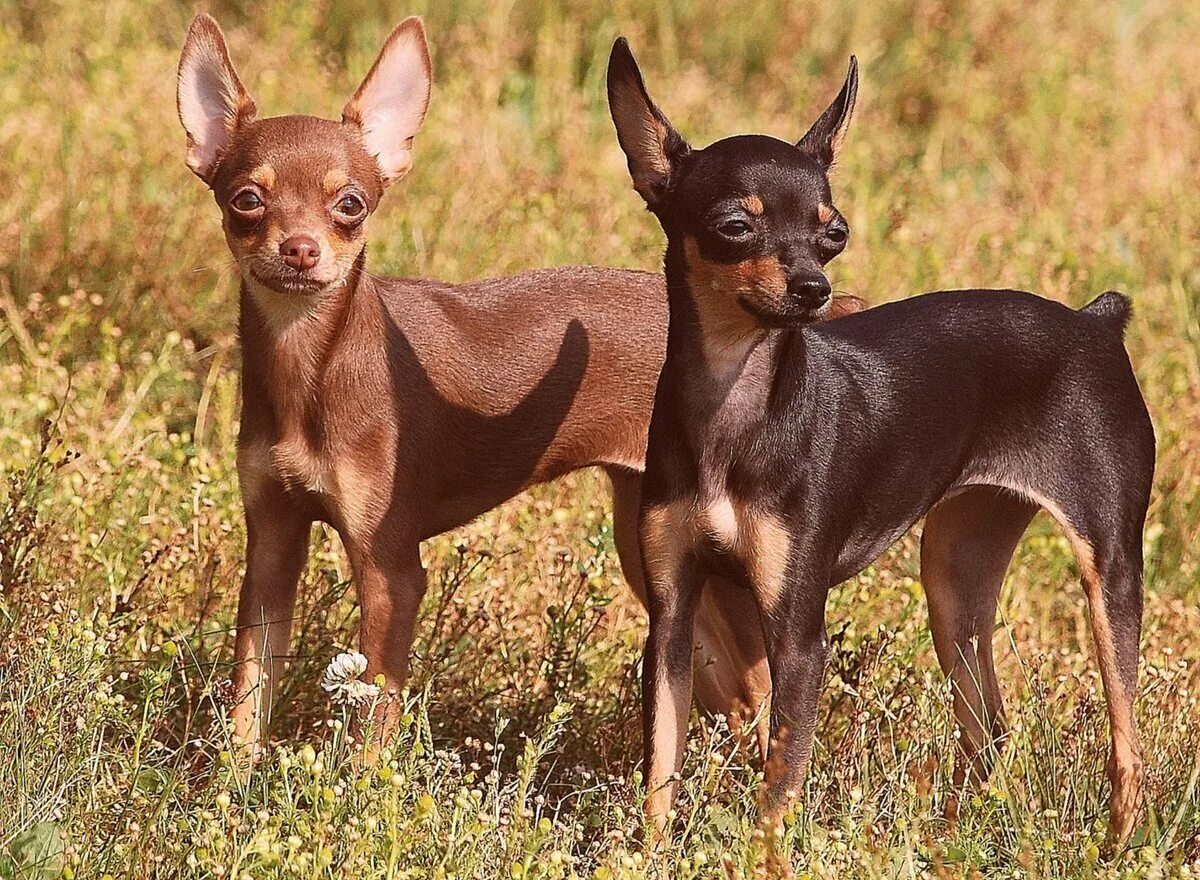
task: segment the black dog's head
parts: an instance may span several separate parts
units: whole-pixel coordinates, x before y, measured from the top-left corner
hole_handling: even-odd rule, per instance
[[[831,288],[822,268],[845,248],[849,234],[848,224],[832,202],[828,174],[846,132],[857,94],[857,62],[852,56],[843,89],[806,134],[795,144],[760,135],[732,136],[697,151],[689,146],[651,99],[627,42],[621,37],[613,46],[608,71],[608,97],[619,141],[627,157],[634,185],[664,228],[671,247],[681,247],[688,284],[694,297],[722,298],[721,307],[729,308],[731,299],[763,325],[779,327],[806,323],[823,318],[831,303]]]

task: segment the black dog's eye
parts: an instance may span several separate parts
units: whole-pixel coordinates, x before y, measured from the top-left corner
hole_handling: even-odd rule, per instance
[[[351,193],[342,196],[335,206],[334,210],[345,219],[350,220],[358,219],[366,210],[366,206],[361,198]]]
[[[727,237],[734,238],[742,236],[751,232],[752,228],[750,224],[743,220],[734,218],[726,220],[720,223],[716,228],[718,232]]]
[[[832,243],[836,245],[843,245],[848,239],[848,231],[840,227],[830,227],[825,234],[827,239]]]
[[[253,213],[264,207],[264,203],[255,191],[247,189],[238,192],[230,202],[231,207],[239,213],[246,214]]]

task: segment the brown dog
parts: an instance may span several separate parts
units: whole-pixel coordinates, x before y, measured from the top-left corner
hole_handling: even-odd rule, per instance
[[[587,466],[602,466],[613,481],[615,538],[626,578],[644,598],[635,523],[652,396],[665,351],[666,297],[661,275],[592,268],[552,269],[466,285],[376,277],[365,271],[365,226],[388,186],[406,175],[430,95],[430,62],[422,24],[412,17],[393,30],[370,72],[337,121],[303,115],[261,119],[230,61],[221,31],[211,16],[199,15],[189,29],[179,65],[178,108],[187,136],[187,164],[211,189],[223,213],[225,236],[241,275],[242,411],[238,459],[247,523],[247,569],[238,607],[235,731],[244,742],[259,743],[281,657],[287,654],[296,589],[314,520],[332,524],[343,540],[353,568],[362,610],[361,644],[370,677],[382,672],[391,693],[401,688],[426,579],[418,542],[468,521],[530,486]],[[770,689],[755,610],[747,595],[733,593],[700,614],[696,663],[699,700],[709,712],[755,711]],[[384,710],[384,731],[396,713]],[[709,596],[727,589],[714,582]]]

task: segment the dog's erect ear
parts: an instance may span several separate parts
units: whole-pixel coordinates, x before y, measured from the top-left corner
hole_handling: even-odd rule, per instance
[[[375,63],[343,111],[343,122],[359,127],[366,150],[375,158],[385,185],[401,179],[412,166],[412,141],[423,123],[429,103],[431,88],[431,64],[424,26],[418,17],[410,17],[397,25],[385,42]]]
[[[823,113],[796,145],[826,169],[832,166],[843,143],[854,108],[857,94],[858,82],[858,67],[856,58],[851,56],[847,75],[844,85],[834,101]]]
[[[610,109],[620,145],[626,156],[635,188],[653,211],[659,207],[679,162],[691,149],[651,99],[646,90],[640,70],[626,40],[620,37],[612,47],[607,74],[607,87]]]
[[[202,179],[209,184],[222,155],[237,127],[253,119],[257,109],[255,103],[243,86],[230,60],[223,35],[216,21],[209,15],[202,13],[193,18],[180,57],[177,82],[177,111],[187,135],[187,166]]]

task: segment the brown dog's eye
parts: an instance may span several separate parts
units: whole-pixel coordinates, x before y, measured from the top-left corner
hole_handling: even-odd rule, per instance
[[[358,219],[366,212],[366,207],[363,201],[357,196],[353,194],[345,194],[337,203],[334,210],[340,215],[342,219],[353,221]]]
[[[235,195],[230,204],[233,209],[238,212],[244,214],[250,214],[264,207],[264,203],[257,193],[252,190],[242,190]]]

